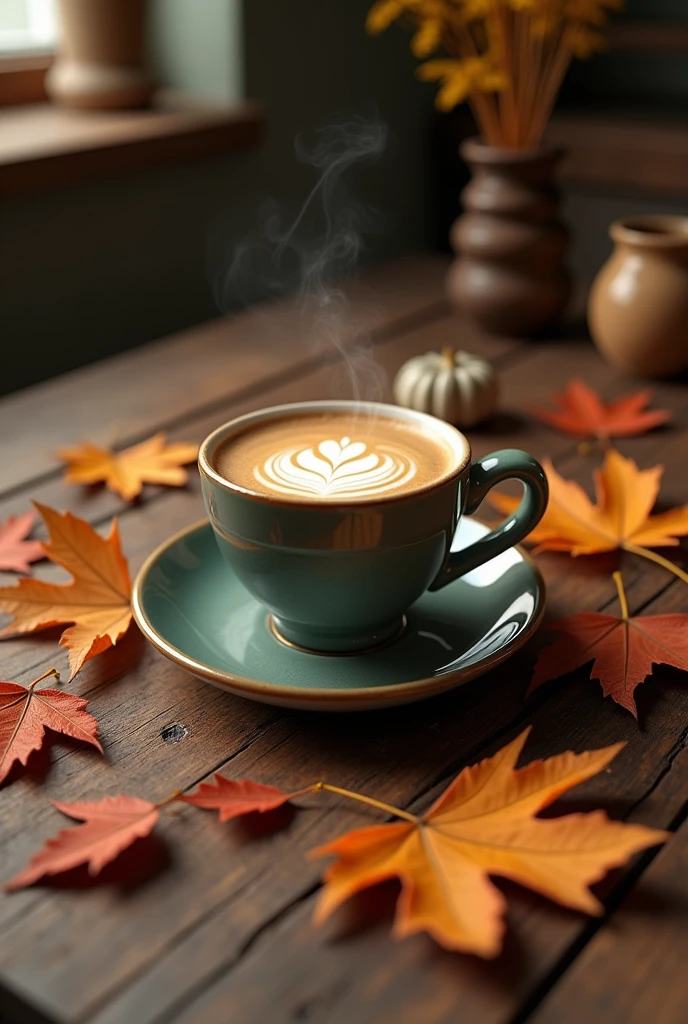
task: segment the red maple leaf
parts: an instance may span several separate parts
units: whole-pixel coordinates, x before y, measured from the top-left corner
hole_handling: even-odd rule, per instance
[[[27,687],[11,682],[0,682],[0,783],[4,780],[15,762],[25,765],[30,754],[41,747],[46,729],[73,737],[94,746],[102,753],[102,748],[97,738],[98,723],[94,717],[84,710],[89,702],[72,694],[54,689],[35,690],[36,685],[50,675],[59,675],[53,668]]]
[[[21,515],[9,517],[0,527],[0,570],[30,573],[30,563],[42,559],[45,555],[42,543],[37,540],[25,540],[33,527],[36,514],[33,509]]]
[[[298,794],[290,794],[273,787],[246,780],[231,780],[216,772],[213,783],[201,783],[195,793],[177,797],[181,801],[202,808],[218,810],[220,822],[224,822],[249,813],[271,811],[283,805]]]
[[[621,437],[639,435],[670,420],[671,412],[664,410],[646,410],[653,394],[647,390],[623,397],[607,404],[603,402],[598,394],[581,380],[573,378],[563,392],[553,396],[558,409],[552,410],[539,406],[531,406],[531,412],[549,425],[575,436],[596,438],[604,443],[611,437]]]
[[[588,612],[577,613],[549,624],[546,628],[559,634],[559,638],[540,653],[528,693],[544,683],[592,662],[590,678],[600,681],[604,693],[637,717],[634,690],[652,673],[654,664],[667,664],[688,672],[688,614],[672,614],[630,617],[619,573],[615,573],[622,611],[622,617]]]
[[[71,817],[82,820],[84,824],[61,830],[55,838],[47,840],[44,847],[31,860],[28,866],[4,885],[5,890],[10,891],[29,886],[42,877],[61,873],[87,863],[90,875],[94,876],[137,839],[148,835],[157,823],[159,806],[139,798],[119,795],[92,802],[53,803],[58,810]]]

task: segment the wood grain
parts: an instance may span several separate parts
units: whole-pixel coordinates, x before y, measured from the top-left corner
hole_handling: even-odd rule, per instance
[[[683,118],[673,120],[668,116],[623,118],[617,113],[606,116],[597,112],[593,114],[559,114],[552,119],[547,131],[548,140],[566,147],[567,155],[562,165],[562,180],[571,183],[681,197],[688,195],[688,136]]]
[[[611,49],[644,52],[679,53],[688,53],[688,25],[684,22],[672,22],[663,20],[653,21],[643,21],[624,18],[609,25],[607,33]]]
[[[604,984],[606,974],[618,989],[622,975],[597,964],[594,944],[615,927],[617,904],[639,875],[638,899],[662,855],[641,875],[645,862],[610,879],[600,890],[611,909],[608,923],[591,922],[510,886],[509,934],[501,957],[491,963],[445,954],[423,937],[396,944],[389,936],[390,899],[368,900],[318,933],[309,923],[321,866],[306,859],[309,849],[349,828],[381,818],[329,796],[304,800],[302,809],[274,837],[251,835],[239,824],[220,827],[211,814],[178,805],[167,809],[156,832],[160,840],[137,849],[129,882],[85,886],[83,877],[0,897],[0,1006],[11,988],[14,1013],[62,1024],[285,1022],[476,1022],[512,1024],[545,1011],[570,972],[581,965],[572,1005],[586,989],[585,1019],[606,1021],[598,1009],[621,998]],[[66,821],[48,802],[123,792],[158,800],[223,768],[228,774],[295,788],[320,778],[366,791],[400,806],[422,809],[460,768],[499,748],[528,723],[534,726],[523,760],[626,740],[628,745],[609,770],[562,800],[561,810],[604,806],[614,815],[658,826],[677,825],[683,813],[688,690],[683,673],[664,668],[638,691],[642,729],[579,671],[524,700],[536,643],[481,680],[432,701],[383,713],[331,716],[282,711],[229,696],[193,679],[131,634],[115,649],[89,663],[69,688],[90,700],[101,727],[107,759],[83,747],[56,742],[0,790],[2,880],[10,876]],[[83,392],[87,402],[74,416],[90,436],[123,414],[123,440],[133,440],[164,424],[178,437],[196,439],[222,418],[269,402],[321,396],[335,368],[294,349],[269,368],[236,340],[225,363],[220,336],[203,328],[143,352],[130,354],[15,396],[28,430],[7,470],[16,485],[0,502],[0,517],[36,495],[101,523],[118,511],[125,549],[134,570],[159,542],[203,513],[197,479],[185,490],[149,491],[143,503],[125,508],[114,496],[63,488],[45,452],[45,437],[74,440],[58,413]],[[479,454],[508,443],[553,456],[559,469],[588,487],[599,455],[580,457],[575,440],[555,433],[524,413],[526,402],[545,402],[576,373],[612,397],[631,388],[582,341],[524,344],[471,338],[469,347],[495,358],[503,381],[503,416],[470,437]],[[441,312],[441,267],[420,262],[378,276],[389,315],[375,337],[375,355],[389,375],[406,355],[465,337],[460,322]],[[615,592],[610,576],[617,557],[589,559],[551,555],[537,559],[547,579],[550,615],[613,606]],[[656,388],[656,404],[672,408],[677,421],[669,428],[620,445],[644,465],[666,464],[665,500],[686,501],[684,463],[688,397],[684,385],[664,383]],[[688,591],[660,568],[626,556],[622,560],[632,612],[687,611]],[[27,683],[40,670],[65,660],[50,635],[12,639],[2,644],[3,676]],[[645,918],[618,914],[631,952],[641,948]],[[160,390],[143,387],[141,374],[158,365]],[[218,358],[230,383],[207,370]],[[60,570],[42,565],[40,576],[58,579]],[[555,1002],[550,1020],[568,1021]],[[12,422],[2,401],[0,424]]]
[[[587,945],[570,969],[555,984],[551,992],[531,1018],[533,1024],[573,1024],[583,1019],[594,1019],[599,1007],[604,1006],[604,1024],[645,1024],[649,1019],[661,1024],[683,1024],[688,1013],[688,987],[685,982],[685,953],[688,943],[688,901],[685,884],[688,871],[688,824],[684,823],[670,843],[661,851],[643,876],[642,887],[631,891],[611,920],[605,923]],[[688,756],[684,747],[677,752],[671,771],[673,790],[685,792],[688,785]]]
[[[31,482],[39,475],[60,472],[54,458],[54,449],[87,438],[96,443],[122,447],[154,432],[247,396],[267,383],[275,384],[289,376],[294,379],[321,363],[334,361],[335,354],[312,329],[312,322],[301,309],[298,300],[287,300],[210,323],[61,376],[56,379],[5,397],[0,404],[0,436],[13,457],[2,465],[1,493]],[[447,264],[443,258],[416,259],[411,257],[375,270],[343,287],[350,308],[350,328],[343,331],[343,344],[363,344],[368,337],[375,339],[444,311],[443,279]]]
[[[247,101],[225,107],[190,103],[182,97],[159,94],[151,108],[138,111],[72,111],[47,102],[0,107],[0,195],[17,195],[81,182],[105,175],[119,174],[168,163],[177,163],[251,148],[259,142],[264,114],[259,104]],[[37,84],[14,78],[15,90]]]
[[[365,927],[366,900],[361,900],[353,913],[342,914],[322,934],[310,926],[317,874],[303,876],[299,865],[292,865],[303,888],[280,909],[274,905],[237,948],[231,939],[261,895],[249,889],[244,910],[241,896],[217,908],[204,922],[94,1019],[100,1024],[111,1024],[162,996],[170,1020],[207,1024],[235,1019],[252,1022],[299,1019],[300,1006],[307,1005],[314,1021],[359,1019],[366,1022],[402,1020],[505,1022],[543,972],[553,968],[587,926],[585,920],[509,886],[511,931],[503,954],[494,965],[442,953],[423,937],[395,944],[389,935],[389,901],[383,901],[381,921],[369,906],[373,926]],[[365,722],[347,744],[345,726],[327,719],[317,743],[316,766],[327,767],[329,779],[360,778],[375,763],[377,771],[366,779],[366,791],[402,804],[412,778],[424,796],[409,805],[414,811],[426,807],[452,771],[499,745],[520,727],[513,676],[505,672],[489,676],[491,694],[474,689],[416,708],[416,716],[402,712]],[[661,752],[620,716],[599,714],[596,729],[588,728],[598,697],[589,684],[561,686],[527,717],[534,729],[523,761],[559,751],[563,734],[575,749],[627,739],[630,747],[603,777],[591,781],[560,804],[562,810],[607,806],[613,815],[653,822],[657,818],[656,784],[663,785],[662,813],[681,808],[681,791],[665,773],[674,752],[667,736]],[[290,747],[273,753],[253,748],[232,762],[232,773],[271,780],[270,765],[299,764],[298,785],[306,778],[301,766],[314,745],[313,731],[302,731]],[[300,827],[305,827],[311,847],[330,834],[328,821],[313,823],[305,810],[292,827],[290,843],[301,848]],[[343,803],[335,806],[337,833],[376,820]],[[686,718],[686,689],[681,690],[678,705],[665,706],[666,717],[655,717],[650,728],[661,733],[668,729],[670,717]],[[190,1000],[174,980],[191,963],[196,997]],[[489,744],[466,753],[482,735],[487,718],[493,731]],[[428,787],[431,766],[448,765],[441,783]],[[283,890],[281,846],[270,870]],[[508,706],[516,720],[502,732],[498,721]],[[459,713],[464,728],[458,733],[442,723]]]
[[[472,348],[501,368],[502,414],[486,428],[471,430],[471,442],[476,453],[481,455],[492,449],[516,444],[528,447],[535,455],[558,454],[575,448],[575,439],[549,432],[545,436],[537,421],[527,414],[523,404],[533,395],[533,401],[547,402],[549,394],[545,381],[550,374],[559,388],[573,372],[597,372],[601,385],[611,385],[614,377],[599,371],[599,359],[590,347],[582,353],[577,347],[563,345],[554,352],[550,347],[539,350],[524,349],[520,355],[516,343],[493,339],[473,340]],[[272,374],[254,383],[244,399],[242,392],[210,402],[197,413],[190,412],[182,416],[182,426],[171,425],[169,439],[200,443],[208,433],[222,422],[251,411],[272,405],[300,400],[350,396],[350,386],[340,358],[334,357],[318,369],[297,374],[280,374],[278,384]],[[375,366],[381,373],[374,397],[391,402],[393,377],[405,360],[420,352],[438,350],[455,324],[453,317],[438,315],[437,319],[407,330],[402,322],[393,336],[382,334],[374,343]],[[64,484],[61,477],[62,469],[51,459],[52,471],[31,484],[31,498],[60,509],[67,508],[93,522],[102,522],[114,514],[121,515],[130,505],[109,491]],[[161,424],[153,419],[168,414],[179,384],[176,376],[162,381],[142,413],[150,418],[148,430],[155,430]],[[0,497],[0,521],[27,508],[27,484]],[[163,491],[150,485],[145,491],[145,499],[158,499]],[[102,436],[103,428],[95,423],[92,432]],[[195,470],[191,468],[191,487],[195,486]],[[87,416],[98,412],[86,409]]]

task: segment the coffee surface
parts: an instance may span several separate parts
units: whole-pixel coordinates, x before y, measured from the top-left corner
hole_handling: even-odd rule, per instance
[[[215,454],[214,467],[221,476],[240,487],[267,495],[325,501],[366,499],[420,490],[446,477],[457,464],[457,454],[440,434],[427,433],[410,423],[390,417],[336,412],[306,413],[266,420],[224,441]]]

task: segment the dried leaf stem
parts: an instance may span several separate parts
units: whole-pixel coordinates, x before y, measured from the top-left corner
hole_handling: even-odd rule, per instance
[[[172,794],[162,801],[154,805],[158,811],[174,802],[178,801],[183,794],[182,790],[175,790]]]
[[[617,589],[618,597],[623,620],[629,620],[629,611],[626,594],[624,588],[622,574],[619,570],[613,573],[613,579]]]
[[[339,787],[328,784],[324,782],[318,782],[312,788],[311,792],[326,791],[368,805],[392,815],[403,819],[415,825],[420,824],[421,818],[401,809],[370,797]]]
[[[320,781],[290,794],[288,800],[294,800],[312,794],[322,792],[328,792],[375,808],[395,817],[401,818],[415,825],[421,824],[421,818],[400,808],[356,792]],[[158,810],[176,801],[184,802],[182,791],[177,790],[166,799],[155,805]]]
[[[27,688],[28,691],[33,691],[36,685],[51,676],[55,677],[56,681],[60,682],[60,673],[54,666],[32,682]]]
[[[60,677],[59,673],[56,668],[52,668],[33,681],[25,690],[30,694],[38,684],[50,676],[54,676],[59,683]],[[3,705],[3,712],[15,706],[26,699],[24,694],[22,693],[12,701]]]

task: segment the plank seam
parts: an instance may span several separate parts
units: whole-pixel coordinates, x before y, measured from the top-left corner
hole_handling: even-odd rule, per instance
[[[145,965],[132,971],[125,980],[119,982],[91,1003],[89,1007],[74,1019],[75,1024],[86,1021],[102,1008],[106,1006],[119,991],[129,985],[167,955],[171,953],[195,932],[196,928],[217,916],[222,912],[226,912],[227,906],[232,900],[255,890],[262,881],[267,873],[267,868],[235,890],[228,899],[219,904],[214,904],[198,919],[179,932],[175,934],[161,951],[161,955]],[[148,1024],[152,1024],[161,1018],[157,1015],[154,1019],[149,1019]],[[166,1021],[170,1019],[167,1014],[162,1019]]]
[[[601,929],[609,923],[644,873],[664,847],[658,847],[640,855],[633,866],[624,875],[617,886],[612,889],[605,905],[605,912],[601,917],[590,920],[551,970],[526,998],[519,1009],[505,1024],[525,1024],[531,1016],[539,1007],[590,942]],[[649,796],[670,770],[676,758],[685,749],[688,730],[683,733],[682,743],[677,743],[673,755],[669,755],[667,768],[640,799],[635,803],[623,820]],[[668,825],[666,830],[676,833],[688,817],[688,801],[686,801]]]
[[[162,419],[142,432],[133,433],[114,446],[113,450],[118,451],[145,440],[156,432],[176,429],[212,413],[216,409],[224,408],[228,403],[244,401],[281,384],[290,382],[317,370],[336,364],[342,357],[340,351],[334,350],[312,356],[239,389],[199,405],[177,417]],[[445,300],[439,300],[390,321],[382,327],[367,332],[375,347],[405,335],[422,326],[431,324],[449,315],[449,308]],[[63,472],[63,466],[58,466],[0,492],[0,500],[11,499],[32,488],[58,478]],[[366,336],[364,332],[347,347],[346,351],[355,351],[356,345]]]
[[[149,1024],[169,1024],[201,994],[227,973],[235,968],[251,951],[264,935],[268,934],[289,915],[320,889],[320,882],[305,889],[258,926],[244,941],[231,960],[220,965],[189,989],[161,1015],[152,1018]]]
[[[91,1003],[89,1007],[76,1019],[78,1023],[85,1022],[98,1012],[109,1005],[122,991],[126,992],[128,987],[139,978],[144,977],[169,955],[184,940],[194,935],[197,930],[209,921],[226,914],[234,901],[240,896],[253,890],[268,872],[267,868],[244,886],[231,893],[220,902],[216,903],[196,921],[190,923],[179,936],[175,936],[172,940],[149,960],[142,964]],[[216,981],[224,972],[234,968],[247,951],[246,946],[253,945],[259,933],[267,929],[272,921],[281,920],[292,906],[296,906],[322,886],[320,880],[305,888],[281,907],[269,918],[259,924],[230,959],[219,964],[210,974],[204,974],[195,985],[194,989],[202,990],[211,978]],[[317,818],[304,828],[301,837],[302,842],[318,823]],[[146,1024],[157,1024],[158,1020],[170,1021],[166,1009],[164,1017],[149,1018]],[[322,808],[319,815],[323,817],[331,813],[331,808]],[[185,1000],[187,992],[179,997],[179,1001]],[[168,1010],[178,1006],[176,1001]]]
[[[569,949],[534,992],[540,996],[532,1003],[533,997],[509,1020],[508,1024],[524,1024],[531,1013],[548,993],[595,934],[613,915],[637,881],[661,850],[659,848],[642,855],[631,870],[625,873],[623,878],[610,894],[603,917],[587,922]],[[320,882],[304,890],[256,928],[233,957],[202,978],[165,1011],[165,1015],[153,1018],[148,1024],[165,1024],[173,1020],[210,986],[237,967],[261,939],[322,887]],[[675,760],[688,745],[688,727],[667,756],[667,765],[662,773],[635,804],[627,811],[622,820],[626,820],[651,794],[670,770]],[[667,827],[671,831],[677,831],[688,816],[688,800]]]

